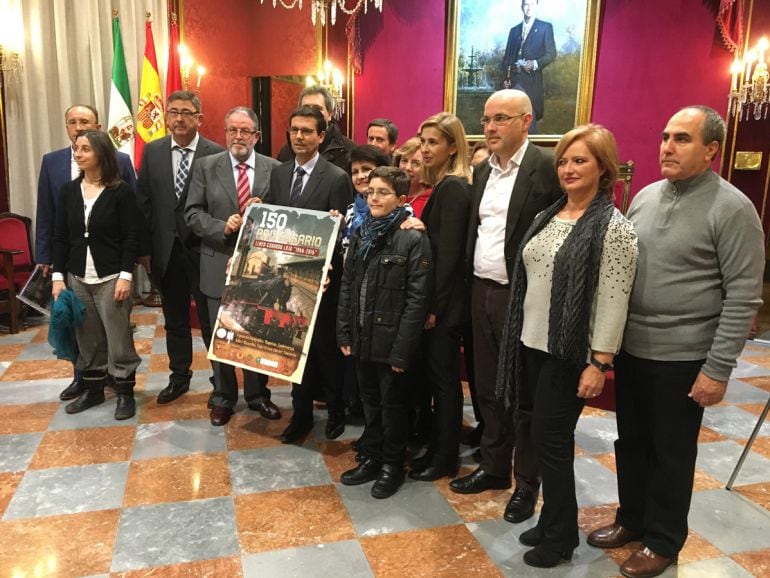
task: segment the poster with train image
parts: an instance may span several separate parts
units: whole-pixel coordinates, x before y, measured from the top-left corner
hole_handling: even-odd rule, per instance
[[[339,221],[324,212],[253,203],[247,210],[230,264],[220,307],[213,330],[209,359],[262,373],[293,382],[301,382],[322,292],[322,287],[331,259],[338,233]]]

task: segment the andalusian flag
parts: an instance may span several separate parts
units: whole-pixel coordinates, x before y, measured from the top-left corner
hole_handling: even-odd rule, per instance
[[[176,14],[173,11],[170,15],[169,48],[166,87],[166,93],[167,99],[173,92],[183,90],[179,52],[179,33]]]
[[[113,30],[113,61],[108,120],[108,132],[116,148],[132,157],[134,150],[134,123],[131,111],[131,102],[129,85],[119,19],[117,10],[114,10],[112,22]]]
[[[164,112],[155,48],[151,25],[150,15],[148,11],[146,22],[146,40],[140,88],[140,94],[136,118],[136,133],[134,162],[137,169],[139,169],[145,144],[153,140],[163,137],[165,133]]]

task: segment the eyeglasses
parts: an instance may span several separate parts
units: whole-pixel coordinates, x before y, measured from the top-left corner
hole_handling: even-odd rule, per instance
[[[180,110],[174,109],[170,109],[165,113],[170,117],[181,117],[185,119],[185,120],[193,118],[199,114],[197,111],[185,110],[187,109]]]
[[[480,123],[482,127],[486,127],[488,125],[493,123],[497,126],[505,126],[515,119],[523,116],[529,113],[524,112],[514,116],[512,116],[501,114],[497,114],[491,117],[483,116],[480,119]]]
[[[397,194],[394,192],[382,189],[367,189],[363,194],[364,198],[374,197],[378,197],[383,198]]]
[[[300,134],[303,136],[309,136],[317,131],[306,127],[290,127],[288,132],[293,136],[297,136],[295,135]]]
[[[255,135],[258,131],[250,129],[230,127],[231,128],[227,128],[225,132],[230,136],[239,136],[247,137],[253,135]]]

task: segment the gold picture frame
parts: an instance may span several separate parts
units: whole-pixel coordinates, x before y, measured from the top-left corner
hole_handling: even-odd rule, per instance
[[[483,103],[491,93],[503,87],[501,81],[505,75],[504,56],[510,34],[522,21],[522,2],[507,0],[447,0],[444,107],[462,120],[470,140],[483,138],[478,120],[483,112]],[[534,6],[542,17],[543,28],[551,28],[551,43],[556,47],[556,57],[552,65],[543,67],[541,71],[545,88],[541,98],[543,113],[536,130],[531,131],[531,140],[545,144],[553,143],[574,126],[590,121],[594,84],[594,75],[600,19],[601,0],[541,0]],[[484,45],[479,51],[473,43]],[[537,33],[537,25],[529,29]],[[549,93],[549,79],[553,85]]]

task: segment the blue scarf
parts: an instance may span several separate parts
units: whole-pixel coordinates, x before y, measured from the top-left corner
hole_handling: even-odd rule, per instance
[[[403,220],[407,217],[407,210],[403,207],[399,207],[391,213],[381,218],[374,218],[370,213],[365,216],[359,230],[360,241],[358,249],[357,256],[362,258],[365,262],[369,255],[370,250],[375,247],[379,240],[387,234],[393,229],[399,226]]]

